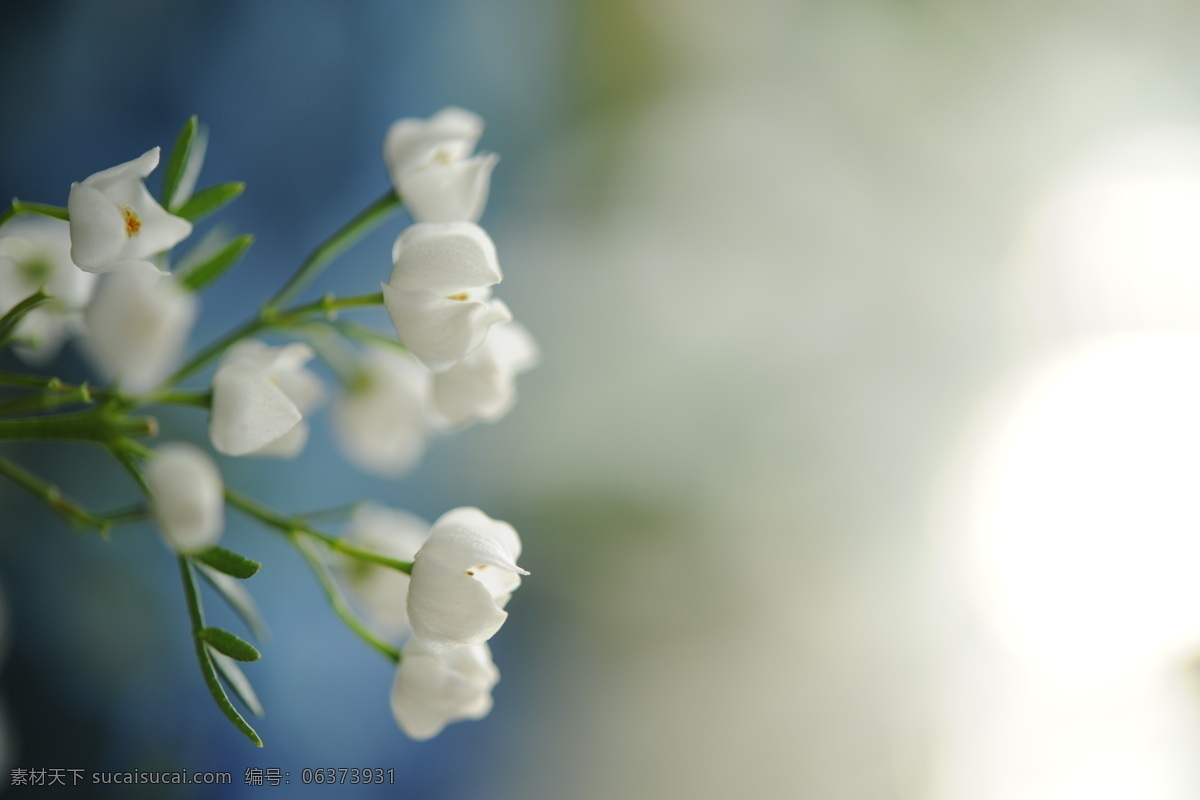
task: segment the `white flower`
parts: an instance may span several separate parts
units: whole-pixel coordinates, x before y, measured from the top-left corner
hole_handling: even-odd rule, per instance
[[[156,147],[134,160],[91,175],[82,182],[72,184],[68,200],[71,241],[71,257],[78,266],[90,272],[109,272],[114,262],[143,259],[172,247],[191,234],[192,223],[169,213],[158,204],[145,187],[143,180],[159,163],[160,150]]]
[[[349,559],[345,569],[348,587],[364,608],[375,627],[392,636],[400,637],[411,631],[405,607],[410,580],[408,575],[391,568]],[[409,513],[371,504],[365,504],[357,510],[346,531],[346,540],[359,548],[402,561],[411,561],[429,535],[429,523]]]
[[[447,512],[433,524],[428,541],[414,556],[407,605],[408,615],[415,636],[431,651],[439,652],[452,647],[482,644],[499,629],[507,617],[504,606],[526,572],[515,564],[521,548],[519,537],[512,526],[489,517],[478,509],[466,507]]]
[[[370,347],[363,356],[349,386],[337,396],[332,411],[332,419],[339,446],[349,460],[365,470],[386,476],[398,476],[414,466],[424,452],[427,429],[426,423],[431,374],[412,358],[394,348]]]
[[[215,463],[204,451],[192,445],[180,442],[172,442],[159,446],[143,472],[150,491],[151,509],[169,546],[180,552],[199,550],[215,544],[222,533],[224,504],[222,479]]]
[[[29,312],[17,327],[16,336],[22,343],[14,349],[23,359],[36,364],[44,364],[54,358],[67,335],[80,325],[80,312],[90,300],[95,287],[95,276],[81,270],[71,261],[68,223],[41,216],[18,219],[5,225],[0,240],[0,316],[42,287],[54,298]]]
[[[515,380],[517,375],[535,366],[539,359],[539,351],[529,332],[520,323],[508,322],[493,326],[481,346],[445,371],[434,376],[432,395],[434,410],[450,426],[461,426],[475,419],[494,421],[505,415],[516,401]]]
[[[106,377],[122,381],[124,389],[136,393],[148,391],[167,377],[178,364],[196,313],[197,297],[179,286],[171,276],[146,261],[123,261],[112,265],[112,272],[101,280],[96,295],[84,313],[88,334],[84,341],[85,350]]]
[[[397,669],[391,697],[392,710],[399,727],[413,739],[426,740],[435,736],[449,723],[460,720],[483,718],[491,709],[493,704],[491,693],[500,676],[486,644],[456,648],[441,653],[430,650],[414,638],[404,648]]]
[[[405,118],[393,123],[385,136],[383,154],[394,187],[415,220],[426,222],[478,221],[486,204],[492,172],[499,158],[493,154],[469,157],[482,133],[483,123],[479,116],[459,108],[448,107],[428,119]]]
[[[443,371],[481,345],[493,323],[511,320],[511,314],[503,302],[491,299],[489,287],[501,281],[502,277],[493,242],[483,230],[471,222],[442,223],[420,223],[407,228],[396,240],[393,250],[394,267],[387,284],[382,285],[385,305],[401,340],[410,351],[435,372]]]
[[[209,430],[214,449],[224,454],[238,456],[249,455],[291,458],[299,454],[307,441],[308,425],[301,420],[322,400],[323,388],[319,379],[303,365],[313,357],[313,350],[303,343],[293,343],[280,347],[272,347],[256,340],[245,340],[231,347],[222,358],[212,380],[213,394]]]

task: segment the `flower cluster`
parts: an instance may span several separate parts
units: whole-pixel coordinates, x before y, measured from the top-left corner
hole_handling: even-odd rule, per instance
[[[476,508],[459,508],[445,514],[431,526],[410,515],[382,507],[365,506],[352,522],[349,538],[384,555],[412,561],[411,578],[371,566],[353,566],[349,581],[378,624],[396,635],[410,634],[397,668],[392,695],[392,709],[399,726],[414,739],[429,739],[452,721],[482,718],[492,707],[491,690],[500,678],[486,643],[508,617],[504,607],[526,571],[515,564],[521,549],[519,537],[509,524],[492,519]]]
[[[32,364],[46,364],[71,335],[110,387],[98,390],[28,377],[12,385],[43,388],[5,407],[42,413],[71,403],[85,406],[84,412],[39,414],[24,436],[94,441],[106,447],[134,477],[145,495],[145,511],[180,560],[201,670],[222,711],[252,740],[260,741],[226,696],[217,677],[254,712],[259,704],[235,660],[254,660],[259,651],[228,631],[204,626],[193,571],[198,569],[253,626],[253,604],[239,582],[255,574],[258,564],[219,546],[228,504],[284,534],[308,559],[339,613],[370,645],[398,660],[391,704],[400,728],[416,739],[430,738],[451,721],[486,715],[498,674],[486,642],[506,619],[504,606],[525,572],[516,565],[521,543],[514,529],[474,508],[455,508],[429,527],[412,516],[371,505],[362,506],[342,540],[326,535],[300,517],[280,514],[225,485],[218,462],[205,447],[169,440],[150,449],[136,440],[158,432],[153,419],[130,416],[136,408],[168,403],[207,409],[209,443],[221,456],[295,458],[305,449],[312,417],[331,393],[312,365],[323,361],[339,380],[331,401],[333,430],[347,459],[364,470],[396,476],[416,466],[431,432],[500,419],[514,404],[516,376],[537,364],[538,350],[530,334],[491,291],[503,278],[494,242],[479,225],[497,155],[472,155],[484,128],[478,115],[450,107],[428,119],[400,119],[386,132],[383,155],[393,190],[322,245],[251,321],[184,361],[202,290],[238,262],[253,238],[211,234],[170,268],[174,248],[191,235],[194,222],[237,197],[241,184],[222,184],[194,192],[208,138],[194,117],[185,127],[169,159],[159,201],[143,183],[160,162],[159,148],[71,185],[66,209],[14,201],[0,222],[0,340]],[[334,252],[402,204],[414,222],[398,234],[381,293],[286,306]],[[96,515],[65,499],[60,492],[0,458],[0,473],[16,479],[73,522],[101,529],[137,518],[139,514]],[[326,561],[336,552],[348,559],[344,575],[381,631],[407,640],[401,652],[352,617]],[[335,318],[335,310],[384,305],[398,338]],[[208,386],[184,390],[180,384],[214,362]],[[269,331],[305,338],[277,345],[256,337]]]

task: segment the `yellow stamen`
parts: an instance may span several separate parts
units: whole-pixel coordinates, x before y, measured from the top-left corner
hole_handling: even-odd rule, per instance
[[[459,301],[465,301],[469,299],[467,292],[463,292],[453,295],[447,296],[446,300],[447,299]]]
[[[131,208],[125,207],[123,211],[125,219],[125,228],[127,237],[131,238],[139,234],[142,223],[140,219],[137,215]]]

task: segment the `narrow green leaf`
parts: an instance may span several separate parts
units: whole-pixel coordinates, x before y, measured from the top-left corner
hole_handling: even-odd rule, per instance
[[[36,292],[19,302],[0,318],[0,348],[8,343],[17,326],[28,313],[40,305],[52,299],[51,295],[39,288]]]
[[[197,291],[216,280],[235,264],[254,241],[254,236],[250,234],[245,234],[234,239],[212,256],[198,264],[182,276],[181,280],[184,287],[193,291]]]
[[[206,627],[197,632],[197,637],[216,650],[236,660],[245,662],[256,661],[261,657],[261,653],[254,647],[233,633],[217,627]]]
[[[241,582],[202,563],[197,563],[200,573],[215,591],[220,594],[234,611],[243,621],[258,640],[265,640],[268,636],[268,632],[261,614],[253,598]]]
[[[205,645],[198,643],[198,653],[201,669],[206,685],[219,708],[232,723],[258,747],[263,747],[263,742],[257,732],[242,716],[232,704],[220,683],[214,664],[214,655]]]
[[[194,578],[191,562],[185,556],[180,556],[179,563],[198,661],[205,684],[220,710],[232,723],[258,747],[264,746],[261,738],[231,703],[218,678],[214,664],[214,655],[205,642],[200,639],[199,634],[204,628],[201,600]]]
[[[195,559],[210,567],[234,578],[247,579],[255,575],[261,566],[260,562],[253,561],[229,550],[217,546],[213,546],[197,553],[192,554]]]
[[[182,177],[190,157],[196,138],[199,123],[197,116],[193,115],[184,124],[175,142],[165,169],[162,190],[162,204],[169,212],[175,209],[175,198]]]
[[[244,706],[256,716],[260,718],[264,716],[264,710],[258,697],[247,678],[234,660],[216,651],[209,651],[216,669],[220,676]]]
[[[246,185],[242,182],[225,182],[208,187],[197,192],[179,206],[174,212],[178,216],[188,220],[194,222],[218,210],[241,195]]]

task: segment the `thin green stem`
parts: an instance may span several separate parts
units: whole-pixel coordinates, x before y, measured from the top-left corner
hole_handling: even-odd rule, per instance
[[[258,316],[248,321],[203,349],[162,384],[163,388],[174,386],[218,357],[237,342],[260,331],[273,328],[285,328],[314,314],[322,314],[330,318],[340,309],[383,305],[382,292],[338,298],[329,294],[318,300],[281,312],[277,312],[264,308]]]
[[[325,562],[310,549],[309,543],[298,536],[299,531],[288,532],[289,538],[304,557],[321,584],[334,611],[351,630],[373,648],[397,664],[401,657],[399,649],[385,641],[374,633],[354,614]]]
[[[20,322],[30,311],[52,299],[52,295],[39,288],[36,292],[19,302],[0,317],[0,348],[6,345],[12,340],[12,335]]]
[[[330,263],[367,233],[376,227],[401,206],[401,198],[393,191],[389,190],[313,250],[287,282],[265,305],[268,310],[277,309],[293,299],[301,291]]]
[[[356,559],[391,568],[411,575],[412,562],[394,559],[349,545],[342,540],[323,533],[313,528],[305,522],[302,516],[285,516],[241,493],[226,487],[225,492],[226,500],[232,505],[267,526],[288,534],[302,534],[323,543],[332,550]]]
[[[44,204],[22,201],[14,197],[11,202],[10,207],[0,213],[0,226],[4,225],[9,219],[22,214],[34,214],[52,217],[66,221],[69,217],[66,208]]]
[[[115,445],[130,436],[151,436],[158,432],[156,421],[149,417],[129,417],[119,414],[113,414],[108,408],[100,407],[85,411],[18,419],[0,420],[0,441],[44,441],[48,440],[98,443],[107,446]]]
[[[102,518],[93,514],[74,501],[64,496],[59,489],[25,470],[7,459],[0,458],[0,473],[28,491],[39,499],[73,526],[84,527],[94,527],[103,535],[107,535],[114,520]]]
[[[205,391],[178,390],[174,391],[164,392],[144,397],[137,398],[138,403],[189,406],[205,409],[210,409],[212,401],[212,391]]]
[[[0,418],[9,417],[20,414],[51,409],[66,405],[92,402],[93,396],[85,385],[72,391],[59,394],[31,394],[20,397],[5,403],[0,404]]]

